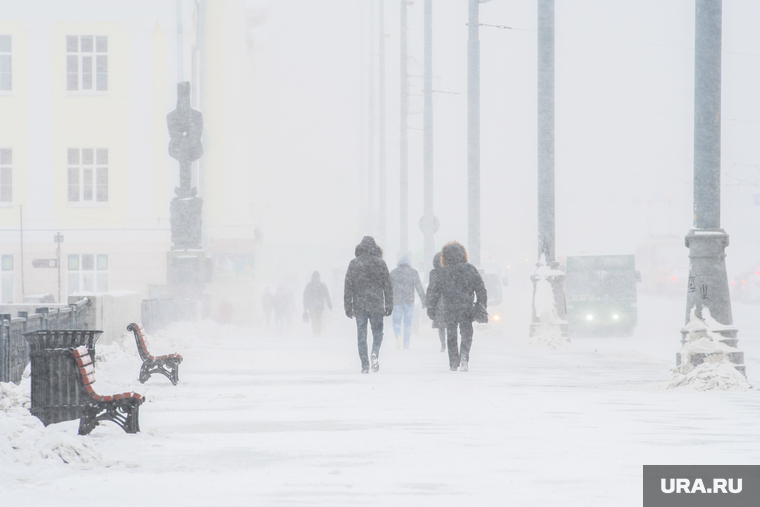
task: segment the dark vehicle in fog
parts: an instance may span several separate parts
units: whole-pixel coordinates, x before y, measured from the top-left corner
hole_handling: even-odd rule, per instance
[[[567,315],[570,332],[574,334],[599,334],[630,335],[637,324],[637,283],[639,276],[635,268],[634,255],[582,255],[566,257],[566,293]]]

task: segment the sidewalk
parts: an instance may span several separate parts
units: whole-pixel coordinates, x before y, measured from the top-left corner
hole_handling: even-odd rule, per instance
[[[323,337],[298,336],[276,339],[242,329],[204,323],[180,326],[150,341],[152,350],[184,354],[177,388],[161,377],[128,386],[149,396],[140,413],[141,434],[129,436],[107,422],[87,437],[76,437],[77,421],[52,425],[46,431],[65,432],[92,445],[101,458],[76,465],[55,464],[45,459],[28,465],[12,463],[0,452],[2,504],[9,506],[79,505],[75,490],[106,506],[134,505],[135,501],[187,506],[298,505],[421,505],[554,505],[640,506],[642,464],[759,464],[760,456],[755,421],[760,420],[760,399],[757,392],[702,392],[657,389],[668,380],[679,340],[662,324],[681,321],[680,302],[641,298],[640,312],[648,315],[633,338],[577,339],[570,351],[531,351],[520,348],[528,336],[508,327],[506,336],[475,336],[469,373],[449,372],[445,355],[438,352],[438,336],[413,337],[411,351],[396,351],[389,333],[382,348],[380,373],[361,375],[352,328],[335,326]],[[108,351],[97,367],[98,389],[117,378],[136,377],[140,362],[127,351]],[[750,380],[760,378],[756,329],[753,308],[735,310]]]

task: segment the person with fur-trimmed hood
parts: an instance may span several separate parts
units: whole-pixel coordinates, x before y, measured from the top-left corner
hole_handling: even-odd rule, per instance
[[[450,370],[467,372],[469,368],[469,356],[473,334],[472,324],[477,304],[487,308],[487,292],[481,276],[475,267],[469,264],[465,248],[457,242],[450,242],[442,248],[441,267],[440,273],[432,281],[427,291],[428,315],[431,319],[438,318],[446,328],[447,341]],[[461,347],[458,347],[457,328],[461,334]],[[440,300],[444,301],[437,316],[436,310]]]
[[[371,367],[374,372],[379,371],[379,351],[383,338],[383,317],[392,315],[393,308],[393,293],[389,271],[385,262],[382,258],[382,251],[372,236],[365,236],[355,250],[355,258],[349,264],[346,274],[344,292],[344,306],[347,317],[356,319],[357,331],[358,349],[362,365],[362,373],[368,373],[370,362],[367,357],[367,326],[368,320],[371,327],[373,338],[371,357]]]

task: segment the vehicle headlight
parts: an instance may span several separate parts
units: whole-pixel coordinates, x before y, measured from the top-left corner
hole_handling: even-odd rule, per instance
[[[619,315],[617,314],[615,314],[611,317],[615,320],[618,320],[619,319]]]
[[[589,314],[586,317],[586,318],[588,321],[592,321],[593,319],[593,315]]]

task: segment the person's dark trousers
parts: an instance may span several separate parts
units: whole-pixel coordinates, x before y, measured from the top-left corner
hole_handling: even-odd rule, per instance
[[[443,347],[446,346],[446,329],[442,327],[443,328],[438,328],[439,339],[440,339],[442,349],[440,350],[443,351]]]
[[[367,322],[369,321],[373,337],[372,354],[379,356],[379,351],[383,338],[383,314],[358,314],[355,316],[357,328],[358,349],[363,369],[369,368],[369,363],[367,343]]]
[[[463,321],[462,322],[451,324],[446,329],[449,360],[451,369],[459,366],[461,359],[465,359],[469,362],[469,355],[472,342],[473,332],[472,321]],[[461,334],[461,347],[458,346],[457,326]]]

